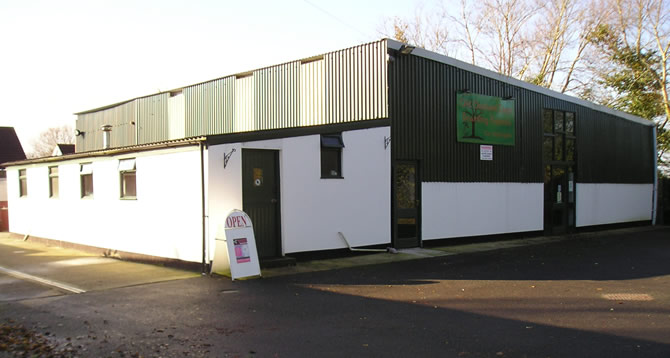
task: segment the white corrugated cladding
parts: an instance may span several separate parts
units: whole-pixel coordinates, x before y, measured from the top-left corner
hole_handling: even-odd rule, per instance
[[[172,140],[186,137],[185,136],[185,98],[182,92],[171,94],[168,100],[168,139]]]
[[[77,138],[77,152],[100,149],[102,145],[100,125],[112,124],[112,147],[149,143],[194,136],[243,132],[347,122],[384,118],[388,118],[387,63],[387,40],[382,40],[302,60],[287,63],[189,86],[182,89],[139,98],[120,104],[78,114],[77,129],[87,133]]]

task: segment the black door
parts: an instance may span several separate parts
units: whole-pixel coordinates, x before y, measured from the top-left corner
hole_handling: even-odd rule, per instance
[[[408,248],[420,246],[420,192],[418,170],[416,162],[396,162],[394,169],[393,182],[394,228],[394,246],[397,248]]]
[[[242,149],[243,189],[243,209],[252,220],[259,259],[281,256],[279,189],[279,170],[278,151],[270,150]]]
[[[560,165],[546,165],[545,170],[545,217],[544,221],[545,225],[545,232],[552,234],[562,234],[571,231],[575,224],[575,193],[574,172],[572,166]]]

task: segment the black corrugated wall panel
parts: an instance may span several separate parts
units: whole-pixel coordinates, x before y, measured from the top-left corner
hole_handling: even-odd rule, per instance
[[[653,167],[652,128],[572,103],[509,84],[445,64],[415,56],[404,56],[393,53],[389,66],[389,117],[391,121],[392,157],[396,160],[419,160],[423,182],[531,182],[540,183],[544,181],[542,153],[543,127],[543,112],[545,108],[575,113],[577,144],[577,181],[587,183],[653,183]],[[494,161],[480,161],[479,144],[457,142],[456,129],[456,94],[463,89],[478,94],[500,97],[514,96],[515,105],[515,146],[494,145]]]

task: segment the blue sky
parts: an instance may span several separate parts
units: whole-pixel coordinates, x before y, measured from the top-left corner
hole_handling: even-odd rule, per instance
[[[26,151],[30,151],[31,143],[44,129],[65,124],[75,127],[72,113],[219,77],[297,59],[376,40],[383,36],[378,32],[385,17],[413,14],[417,1],[351,0],[327,1],[321,0],[171,1],[167,0],[155,1],[72,1],[0,0],[0,82],[0,126],[14,126]]]

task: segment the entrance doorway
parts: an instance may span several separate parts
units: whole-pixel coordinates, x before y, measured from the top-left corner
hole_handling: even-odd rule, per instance
[[[543,120],[544,133],[543,142],[544,182],[544,231],[548,234],[561,234],[572,231],[575,226],[575,206],[576,198],[575,169],[577,165],[576,140],[576,123],[575,113],[549,109],[545,109]]]
[[[274,150],[242,149],[243,209],[250,217],[253,224],[259,259],[270,258],[281,256],[280,212],[279,159],[278,151]]]
[[[570,231],[575,225],[575,191],[574,172],[573,167],[562,165],[547,165],[545,168],[545,216],[544,220],[546,232],[552,234],[562,234]]]
[[[399,248],[406,248],[417,247],[421,245],[420,224],[420,184],[418,168],[416,162],[406,161],[401,161],[394,164],[393,177],[393,193],[394,223],[393,227],[394,247]]]

